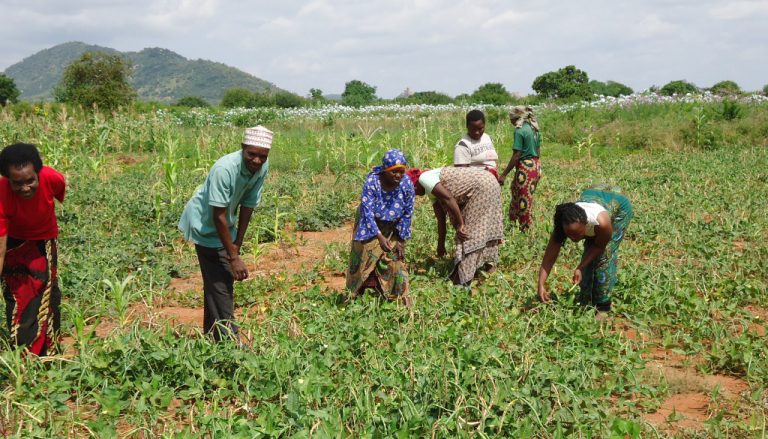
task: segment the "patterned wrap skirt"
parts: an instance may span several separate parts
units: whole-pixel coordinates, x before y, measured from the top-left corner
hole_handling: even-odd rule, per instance
[[[13,342],[18,346],[25,346],[28,351],[40,356],[52,353],[57,343],[60,326],[60,311],[61,293],[58,286],[57,275],[57,240],[17,240],[9,237],[2,277],[4,284],[4,296],[6,303],[6,320]]]
[[[463,242],[456,240],[456,252],[454,260],[454,276],[458,284],[467,285],[474,277],[477,271],[486,264],[496,264],[499,259],[499,245],[503,239],[503,213],[502,208],[500,186],[496,178],[490,173],[482,169],[467,167],[444,167],[440,175],[440,182],[453,196],[459,205],[469,239]]]
[[[609,311],[611,307],[611,298],[610,294],[616,284],[619,247],[633,216],[633,208],[628,198],[622,194],[621,188],[605,184],[598,184],[583,191],[578,201],[596,203],[601,205],[607,210],[611,220],[613,232],[611,239],[603,253],[584,269],[580,286],[580,296],[579,301],[583,304],[592,305],[603,311]],[[584,242],[584,256],[594,244],[594,238],[587,238]]]
[[[388,253],[384,252],[379,245],[378,239],[374,237],[365,241],[352,240],[351,245],[349,264],[346,276],[346,287],[350,294],[355,296],[363,292],[368,287],[374,289],[388,299],[405,298],[409,291],[409,275],[405,261],[400,259],[394,250]],[[405,242],[399,236],[392,222],[377,221],[377,225],[382,234],[393,244]],[[354,228],[357,229],[359,220],[359,210]]]
[[[509,219],[511,223],[518,222],[521,231],[527,230],[532,224],[533,196],[541,176],[541,169],[539,157],[523,159],[518,162],[511,188],[511,199],[509,213]]]

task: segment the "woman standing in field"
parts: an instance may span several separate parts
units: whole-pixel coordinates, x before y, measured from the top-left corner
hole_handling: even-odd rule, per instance
[[[446,215],[450,217],[453,226],[456,231],[456,251],[454,259],[454,267],[450,277],[454,284],[468,287],[478,271],[482,269],[490,271],[499,260],[499,245],[503,238],[503,219],[499,184],[492,174],[481,168],[473,167],[445,167],[422,172],[417,169],[411,169],[406,173],[414,183],[417,195],[427,194],[434,200],[433,207],[438,225],[438,256],[445,256]]]
[[[492,173],[495,178],[498,177],[497,166],[498,155],[496,151],[492,140],[490,136],[484,132],[485,126],[485,117],[482,111],[475,109],[467,113],[466,118],[466,124],[467,132],[454,147],[454,166],[461,167],[480,167],[485,169]]]
[[[36,146],[29,144],[18,143],[5,147],[0,154],[0,256],[0,269],[4,286],[3,290],[6,303],[6,320],[11,336],[12,342],[19,346],[24,346],[32,353],[42,356],[51,352],[54,348],[60,327],[60,306],[61,296],[57,280],[57,248],[56,239],[59,233],[53,199],[63,202],[65,193],[65,179],[60,173],[49,167],[44,166]]]
[[[584,239],[584,251],[580,262],[573,274],[572,282],[580,285],[580,296],[579,301],[583,304],[595,306],[599,312],[608,312],[611,308],[611,299],[610,294],[616,282],[616,274],[618,259],[618,249],[633,216],[633,210],[630,201],[622,194],[620,188],[604,184],[599,184],[583,191],[577,203],[565,203],[557,206],[554,216],[554,228],[549,240],[541,265],[538,278],[538,293],[541,300],[547,303],[551,298],[546,289],[546,280],[559,254],[561,248],[567,237],[576,242]]]
[[[540,139],[538,122],[533,114],[532,108],[528,106],[516,106],[510,114],[510,121],[515,127],[513,149],[513,154],[508,164],[498,179],[502,186],[510,170],[516,169],[511,188],[512,196],[509,211],[509,219],[512,224],[519,221],[519,228],[521,232],[527,231],[532,223],[533,195],[541,175],[541,168],[539,159],[540,151]]]
[[[409,178],[403,178],[407,162],[401,151],[394,149],[385,153],[382,166],[375,167],[366,177],[354,228],[346,284],[347,288],[354,297],[359,294],[366,288],[373,288],[389,299],[399,298],[407,302],[409,283],[407,268],[404,262],[405,252],[405,241],[411,238],[411,222],[415,196],[413,184]]]

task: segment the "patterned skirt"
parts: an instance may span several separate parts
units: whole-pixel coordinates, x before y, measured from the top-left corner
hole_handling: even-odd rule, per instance
[[[532,225],[533,196],[541,176],[541,168],[539,158],[535,157],[521,160],[517,163],[517,167],[512,185],[510,186],[512,194],[509,212],[509,219],[511,223],[519,222],[520,231],[525,231]]]
[[[6,319],[12,339],[17,346],[24,346],[32,353],[42,356],[52,352],[55,346],[60,328],[60,309],[61,295],[57,280],[57,240],[37,241],[21,241],[9,237],[2,277],[4,284],[4,296],[6,303]]]
[[[598,310],[607,311],[611,309],[611,298],[610,294],[616,284],[619,247],[633,216],[633,211],[631,203],[628,198],[621,193],[621,188],[605,184],[598,184],[583,191],[579,199],[580,202],[588,202],[600,204],[607,210],[611,220],[613,232],[611,239],[602,255],[595,259],[582,273],[582,281],[580,285],[580,303],[594,305]],[[584,256],[594,243],[594,238],[587,238],[584,242]]]
[[[490,173],[482,169],[466,167],[447,167],[442,169],[440,176],[440,182],[453,196],[459,205],[469,239],[463,242],[456,241],[456,252],[454,260],[454,271],[452,276],[457,284],[467,285],[473,279],[477,271],[486,264],[496,264],[499,259],[499,245],[503,239],[503,219],[500,186],[496,178]]]
[[[352,240],[351,245],[349,264],[346,276],[346,289],[354,296],[361,294],[365,288],[372,288],[389,299],[406,298],[409,290],[409,277],[406,264],[404,260],[399,259],[395,251],[385,253],[381,248],[378,241],[375,237],[366,241],[358,241]],[[397,233],[393,223],[377,221],[378,226],[382,234],[389,239],[392,244],[404,242]],[[359,226],[356,221],[355,229]]]

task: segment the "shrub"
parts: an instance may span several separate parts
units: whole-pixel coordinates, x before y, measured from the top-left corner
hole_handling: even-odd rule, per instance
[[[713,85],[710,90],[713,94],[722,95],[737,95],[741,93],[741,88],[733,81],[728,80],[724,81],[721,81]]]
[[[677,95],[684,95],[690,93],[698,93],[699,89],[695,85],[684,80],[677,80],[669,82],[660,89],[660,94],[668,96]]]
[[[174,105],[179,106],[193,108],[209,107],[211,105],[201,98],[196,96],[185,96],[178,100],[178,102]]]
[[[500,83],[487,83],[482,85],[476,90],[472,94],[470,97],[471,102],[495,105],[502,105],[510,103],[512,99],[511,96],[504,86]]]

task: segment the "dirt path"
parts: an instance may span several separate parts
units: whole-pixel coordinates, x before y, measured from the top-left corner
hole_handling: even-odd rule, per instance
[[[696,367],[701,360],[695,356],[687,356],[661,347],[661,341],[646,333],[633,328],[625,320],[617,319],[614,323],[614,330],[623,333],[627,339],[649,347],[641,356],[647,361],[643,380],[654,383],[665,383],[668,387],[668,395],[655,412],[643,414],[643,418],[661,432],[674,436],[686,430],[700,432],[704,431],[706,426],[705,422],[722,411],[727,412],[726,417],[742,417],[739,409],[742,395],[750,389],[746,381],[735,377],[716,374],[701,374]],[[757,316],[757,311],[752,312]]]

